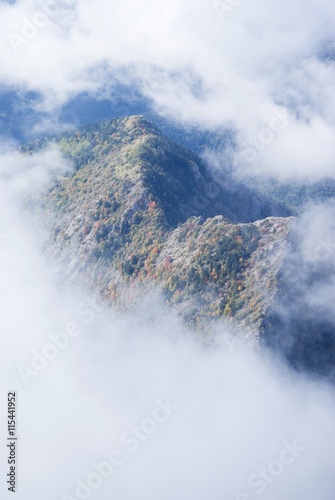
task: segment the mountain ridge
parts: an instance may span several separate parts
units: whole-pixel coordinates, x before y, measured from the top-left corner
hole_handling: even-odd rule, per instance
[[[290,229],[294,222],[280,206],[273,206],[227,176],[223,187],[216,182],[205,163],[193,153],[169,140],[156,127],[139,115],[83,128],[73,133],[52,138],[54,142],[67,157],[72,159],[75,165],[74,171],[63,178],[58,178],[44,197],[42,212],[48,235],[45,252],[63,261],[64,282],[82,282],[107,300],[122,308],[127,308],[139,299],[144,290],[160,290],[167,306],[174,308],[189,326],[204,329],[213,321],[223,318],[252,332],[257,337],[260,323],[276,293],[276,277],[282,262]],[[46,139],[21,148],[22,153],[29,154],[48,145],[51,139]]]
[[[77,132],[36,141],[28,146],[21,147],[21,151],[25,153],[40,149],[52,140],[59,146],[62,152],[73,160],[78,170],[95,157],[94,150],[103,142],[106,146],[99,151],[101,161],[108,161],[108,152],[115,155],[123,156],[121,162],[128,171],[135,171],[137,160],[142,171],[143,184],[157,195],[172,225],[176,225],[193,215],[211,216],[222,215],[234,222],[250,222],[271,216],[289,216],[290,212],[278,203],[273,203],[227,175],[219,184],[214,178],[204,160],[164,136],[157,127],[140,115],[103,122],[101,124],[82,127]],[[126,147],[131,143],[131,156],[127,155]],[[181,205],[179,213],[175,213],[177,205]],[[111,151],[108,151],[108,141],[112,144]],[[127,135],[127,144],[123,141]]]

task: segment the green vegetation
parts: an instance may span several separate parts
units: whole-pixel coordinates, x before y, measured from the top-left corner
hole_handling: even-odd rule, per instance
[[[323,202],[327,200],[335,197],[335,181],[331,178],[315,182],[303,181],[299,181],[281,182],[274,179],[252,178],[248,180],[248,185],[256,190],[263,195],[277,203],[281,203],[286,206],[288,210],[295,214],[299,213],[306,203],[312,202],[315,203]]]
[[[253,255],[262,250],[265,237],[275,240],[282,234],[269,236],[277,222],[270,220],[261,230],[253,223],[235,224],[228,220],[249,217],[248,206],[255,206],[258,201],[245,187],[241,188],[239,201],[236,185],[230,186],[227,178],[225,189],[216,184],[203,163],[197,156],[170,141],[142,117],[130,117],[83,128],[74,133],[51,138],[74,164],[73,174],[57,179],[44,201],[46,211],[53,214],[57,222],[51,240],[51,246],[59,250],[66,248],[75,255],[77,276],[97,290],[107,299],[125,308],[140,289],[160,286],[167,304],[179,310],[188,324],[197,326],[220,317],[233,318],[239,313],[243,318],[249,314],[247,306],[253,296],[246,278]],[[49,140],[36,142],[21,149],[26,155],[45,147]],[[262,293],[257,295],[257,307],[262,315]],[[255,212],[263,213],[265,207],[259,206]]]

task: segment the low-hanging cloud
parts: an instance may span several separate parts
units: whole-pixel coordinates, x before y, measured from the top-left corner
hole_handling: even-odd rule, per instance
[[[0,339],[1,393],[17,389],[18,461],[17,499],[57,499],[89,498],[150,499],[255,499],[263,491],[269,499],[297,498],[331,500],[334,492],[333,473],[335,438],[333,389],[325,383],[316,382],[295,374],[265,353],[257,353],[231,341],[225,326],[218,324],[214,342],[201,343],[192,332],[185,332],[178,318],[166,310],[160,298],[149,297],[135,312],[122,315],[102,304],[86,291],[60,286],[55,267],[43,256],[30,215],[20,209],[20,196],[14,198],[9,211],[6,198],[1,197],[1,231],[8,234],[0,249],[2,332]],[[10,194],[17,185],[15,177],[21,178],[19,185],[30,185],[31,173],[42,158],[33,155],[28,166],[24,163],[9,178],[1,178],[2,193]],[[2,461],[1,470],[2,499],[13,495],[5,489],[6,465]],[[4,403],[0,410],[4,433],[6,420]],[[8,165],[18,164],[15,156],[5,158]]]

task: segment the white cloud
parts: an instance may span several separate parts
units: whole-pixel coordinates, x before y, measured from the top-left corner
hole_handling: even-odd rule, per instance
[[[333,82],[334,72],[333,63],[322,62],[315,57],[325,43],[333,39],[334,3],[330,0],[303,2],[253,0],[249,2],[242,2],[223,20],[218,16],[212,3],[204,0],[142,1],[97,0],[93,3],[87,0],[68,0],[40,3],[41,6],[51,4],[52,19],[43,21],[39,14],[42,8],[33,0],[22,0],[14,5],[1,5],[0,31],[1,81],[10,85],[41,91],[45,97],[45,109],[51,110],[78,92],[103,88],[122,74],[129,84],[144,85],[143,92],[150,97],[160,111],[182,121],[207,127],[223,125],[235,127],[243,144],[253,138],[271,117],[277,104],[291,108],[292,131],[282,136],[272,154],[248,166],[279,175],[301,175],[301,166],[307,155],[298,130],[307,129],[303,140],[313,137],[313,154],[308,169],[319,175],[329,174],[334,169],[328,156],[313,160],[324,147],[324,139],[319,137],[315,124],[322,123],[326,135],[333,136],[334,116]],[[8,38],[9,33],[28,35],[31,39],[13,49]],[[36,29],[27,26],[27,21],[44,25]],[[298,143],[290,156],[290,149],[296,137]]]
[[[3,152],[0,151],[0,190],[3,198],[7,197],[8,203],[12,199],[17,200],[29,196],[38,196],[46,187],[50,181],[51,177],[56,174],[63,175],[71,169],[70,161],[64,158],[57,148],[53,145],[49,146],[46,150],[33,154],[21,154],[18,152],[6,151],[6,145],[3,145]]]
[[[94,469],[92,463],[106,461],[113,450],[121,450],[125,462],[114,471],[110,479],[104,481],[94,495],[102,500],[113,497],[126,500],[184,498],[220,500],[224,498],[235,500],[242,491],[256,499],[256,487],[247,479],[277,460],[286,444],[298,443],[304,450],[282,474],[266,484],[266,496],[271,500],[295,498],[331,500],[333,493],[333,469],[335,441],[333,388],[293,374],[270,358],[225,342],[225,325],[218,327],[215,344],[206,347],[184,332],[178,320],[164,309],[160,301],[149,298],[137,312],[122,317],[108,309],[84,315],[78,313],[78,307],[86,297],[84,291],[60,290],[55,267],[42,254],[28,218],[9,195],[23,193],[16,186],[30,187],[32,179],[36,180],[35,165],[49,163],[49,157],[34,156],[17,168],[17,156],[9,157],[7,152],[6,163],[11,177],[1,176],[2,192],[9,196],[0,198],[0,231],[8,236],[0,251],[1,334],[0,339],[0,385],[2,395],[11,388],[18,391],[17,421],[18,425],[18,499],[61,499],[63,494],[75,495],[76,478],[86,479]],[[70,322],[76,322],[81,330],[37,375],[30,377],[28,387],[23,383],[18,370],[19,365],[31,366],[34,349],[42,354],[52,335],[61,334]],[[151,417],[159,399],[164,401],[167,396],[178,408],[153,434],[145,433],[136,453],[122,439],[122,435]],[[5,422],[5,403],[0,406],[1,421]],[[12,493],[5,491],[3,482],[2,499],[11,498]],[[2,461],[1,478],[7,474],[6,463]]]

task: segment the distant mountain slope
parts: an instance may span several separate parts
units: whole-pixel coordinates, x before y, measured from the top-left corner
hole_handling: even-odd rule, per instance
[[[315,247],[321,249],[321,259],[318,254],[307,257],[304,242],[304,236],[310,229],[305,219],[305,227],[298,226],[290,233],[290,243],[277,278],[277,295],[261,322],[260,328],[262,343],[270,347],[284,358],[297,369],[328,377],[335,381],[335,341],[334,288],[335,272],[333,248],[324,249],[320,246]]]
[[[307,203],[317,203],[324,202],[331,199],[335,199],[335,180],[331,178],[327,178],[313,182],[293,180],[284,182],[274,179],[267,179],[261,177],[245,179],[246,184],[254,189],[260,196],[264,196],[275,203],[279,203],[287,208],[287,210],[294,214],[299,214]]]

